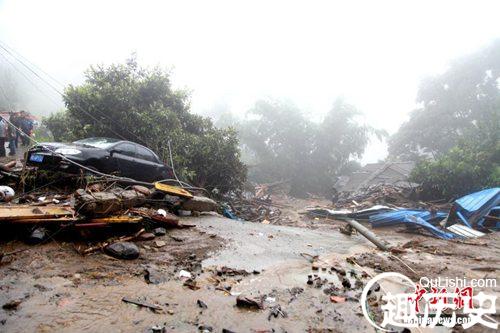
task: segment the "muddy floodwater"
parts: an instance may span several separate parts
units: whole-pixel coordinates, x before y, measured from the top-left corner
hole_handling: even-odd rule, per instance
[[[345,236],[332,222],[331,227],[311,228],[269,225],[237,221],[211,216],[183,219],[183,223],[197,225],[193,228],[169,230],[166,235],[153,240],[136,243],[142,249],[139,259],[128,261],[115,259],[100,252],[84,257],[75,252],[75,243],[57,239],[43,245],[29,246],[19,241],[2,242],[1,251],[7,252],[24,248],[28,250],[3,258],[0,268],[0,304],[16,303],[14,308],[0,309],[0,332],[150,332],[162,329],[167,332],[301,332],[367,332],[374,331],[362,315],[359,298],[363,285],[378,271],[399,271],[408,275],[423,273],[442,276],[461,274],[473,277],[498,276],[498,270],[486,271],[472,268],[498,266],[499,241],[494,234],[468,244],[446,242],[423,236],[383,232],[377,233],[394,244],[417,242],[397,260],[379,251],[360,235]],[[259,309],[235,306],[239,294],[260,300],[263,306]],[[123,298],[152,305],[155,309],[124,302]],[[339,293],[346,299],[338,303],[332,302],[330,296]],[[190,273],[192,278],[179,276],[181,269]],[[497,288],[488,292],[499,293]],[[348,272],[339,276],[338,271]]]

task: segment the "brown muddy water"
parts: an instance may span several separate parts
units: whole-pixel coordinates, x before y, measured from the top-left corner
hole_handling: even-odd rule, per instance
[[[221,332],[225,329],[235,332],[374,332],[362,315],[358,299],[362,286],[369,279],[362,271],[372,274],[379,264],[384,263],[373,246],[359,235],[347,236],[335,230],[317,230],[235,221],[217,217],[184,218],[183,223],[196,224],[196,228],[168,231],[167,235],[151,241],[137,243],[141,250],[141,258],[131,261],[117,260],[99,252],[86,257],[79,256],[74,249],[75,244],[56,241],[31,247],[18,241],[1,244],[0,251],[5,252],[27,247],[27,251],[4,258],[0,267],[0,304],[16,301],[20,303],[16,309],[0,309],[0,332],[151,332],[153,327],[162,327],[167,332],[198,332],[211,328],[212,332]],[[255,310],[236,307],[236,297],[241,294],[263,300],[264,309]],[[450,262],[449,258],[429,254],[423,249],[410,260],[443,260]],[[155,304],[162,309],[157,311],[123,302],[123,297]],[[345,259],[353,254],[364,255],[364,267],[348,263]],[[343,277],[330,268],[344,269],[351,286],[347,291],[342,285]],[[249,274],[216,273],[223,266],[249,272]],[[181,269],[192,273],[195,282],[186,286],[186,279],[178,276]],[[347,298],[345,303],[331,303],[330,293],[340,293]],[[144,279],[147,269],[159,283],[153,284]],[[278,305],[286,315],[269,315]],[[157,248],[154,240],[163,240],[166,245]],[[309,260],[312,256],[319,256],[313,267]],[[311,284],[307,284],[309,274],[315,281]],[[199,307],[198,300],[206,304],[206,308]]]

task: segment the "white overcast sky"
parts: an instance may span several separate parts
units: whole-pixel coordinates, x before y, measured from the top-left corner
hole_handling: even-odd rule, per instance
[[[328,110],[337,96],[342,95],[365,113],[365,121],[394,133],[414,106],[419,81],[424,77],[443,71],[450,60],[478,49],[500,35],[500,1],[276,1],[108,1],[76,0],[70,1],[0,0],[0,39],[35,64],[62,82],[77,84],[83,81],[83,71],[91,64],[121,62],[135,51],[141,64],[173,67],[173,85],[192,90],[192,110],[201,113],[222,102],[227,103],[233,112],[243,114],[261,97],[289,98],[317,120]],[[384,145],[372,143],[362,161],[374,161],[384,156]]]

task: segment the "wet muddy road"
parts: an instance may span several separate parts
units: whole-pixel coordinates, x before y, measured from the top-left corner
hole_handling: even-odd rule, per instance
[[[3,259],[0,269],[0,304],[19,303],[16,309],[0,309],[0,332],[151,332],[152,327],[165,327],[167,332],[197,332],[204,329],[222,333],[224,329],[235,332],[321,332],[327,328],[331,332],[369,332],[373,330],[362,315],[358,299],[362,286],[369,278],[363,271],[369,274],[385,269],[400,270],[403,265],[387,256],[382,257],[373,245],[358,235],[346,236],[334,228],[317,230],[235,221],[217,217],[184,218],[183,223],[196,224],[195,228],[168,231],[167,235],[148,241],[137,243],[141,249],[141,258],[131,261],[117,260],[99,252],[84,258],[75,252],[73,243],[64,243],[60,239],[47,244],[29,247],[21,242],[15,241],[0,245],[2,253],[25,247],[29,249]],[[409,253],[407,261],[414,267],[425,268],[425,261],[433,260],[434,274],[456,274],[458,263],[465,267],[464,258],[453,258],[437,253],[442,247],[431,248],[419,245],[418,249]],[[498,256],[498,238],[492,238],[489,246],[475,245],[466,253],[474,265],[490,265]],[[235,306],[239,294],[262,301],[263,309],[249,309]],[[155,310],[123,302],[123,297],[152,304],[160,308]],[[392,243],[408,241],[408,235],[391,234]],[[333,303],[329,296],[338,294],[345,297],[345,302]],[[186,270],[194,276],[189,280],[179,277],[179,270]],[[363,267],[344,260],[354,254]],[[345,276],[332,271],[331,267],[348,272]],[[485,248],[492,250],[478,261]],[[464,253],[459,243],[455,252]],[[308,275],[313,280],[308,284]],[[478,276],[485,273],[475,272]]]

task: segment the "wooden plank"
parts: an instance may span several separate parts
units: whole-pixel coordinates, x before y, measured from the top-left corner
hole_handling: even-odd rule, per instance
[[[52,219],[67,216],[73,216],[74,213],[72,209],[68,207],[54,206],[37,206],[17,205],[15,206],[0,206],[0,221],[26,220],[35,219]]]
[[[117,215],[119,216],[114,216],[99,218],[94,218],[88,221],[90,223],[103,223],[107,224],[128,223],[138,223],[142,221],[143,219],[142,217],[123,215]]]
[[[53,218],[45,218],[40,218],[19,219],[18,219],[7,221],[3,221],[6,223],[25,224],[24,223],[28,224],[45,223],[56,223],[61,224],[66,223],[70,223],[78,221],[78,219],[69,217]]]
[[[156,189],[162,192],[176,196],[187,198],[193,198],[193,194],[179,187],[174,186],[165,184],[156,181],[155,185],[155,189]]]

